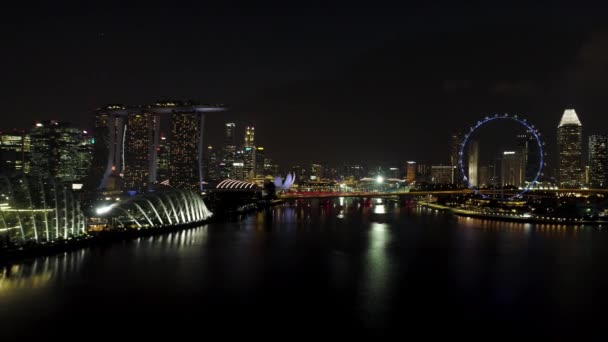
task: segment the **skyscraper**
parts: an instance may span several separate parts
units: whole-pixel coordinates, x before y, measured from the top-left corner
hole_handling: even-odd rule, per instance
[[[91,166],[92,152],[92,139],[87,132],[71,126],[69,123],[55,121],[38,122],[30,131],[31,147],[31,164],[30,171],[34,174],[48,175],[56,177],[65,182],[76,183],[82,182],[87,175]]]
[[[195,112],[174,112],[171,114],[170,159],[170,182],[171,186],[181,188],[195,188],[198,176],[198,147],[200,120],[200,115]]]
[[[608,177],[608,135],[591,135],[589,138],[589,183],[592,188],[606,188]]]
[[[408,184],[414,182],[416,179],[416,162],[414,161],[408,161],[406,167],[406,181]]]
[[[494,185],[495,170],[494,165],[486,165],[488,166],[483,166],[479,167],[478,187],[489,187],[493,185]]]
[[[169,185],[180,187],[194,187],[197,183],[202,190],[202,169],[203,133],[204,113],[226,111],[223,106],[199,105],[189,101],[184,102],[172,101],[159,101],[152,105],[126,107],[119,105],[111,105],[97,110],[95,138],[98,143],[95,150],[95,171],[92,175],[92,179],[102,179],[97,189],[105,189],[111,174],[125,176],[129,182],[128,187],[142,188],[136,185],[146,183],[150,185],[157,181],[157,168],[162,164],[168,168]],[[170,145],[164,151],[160,151],[160,127],[167,119],[170,124],[170,136],[166,138]],[[159,163],[156,152],[162,152],[164,160]],[[125,173],[127,166],[124,162],[130,162],[130,170]],[[142,156],[146,156],[147,170],[143,160]],[[147,171],[147,183],[144,177]],[[145,147],[143,141],[147,141]]]
[[[30,137],[26,132],[17,130],[0,133],[0,171],[6,174],[10,174],[16,172],[20,172],[29,173],[30,165],[29,161],[30,159]]]
[[[463,142],[463,135],[460,133],[456,133],[451,135],[449,144],[450,156],[450,166],[452,166],[451,182],[452,184],[461,185],[462,183],[461,179],[460,170],[458,166],[459,158],[459,154],[462,142]]]
[[[449,165],[432,165],[431,168],[431,179],[433,183],[438,184],[447,184],[451,183],[452,175],[452,171],[453,167]]]
[[[264,147],[258,146],[255,150],[255,164],[254,169],[255,173],[255,177],[261,177],[265,176],[265,161],[266,159]]]
[[[540,152],[541,152],[536,139],[530,131],[525,133],[519,134],[516,137],[517,150],[519,153],[522,159],[524,170],[524,179],[529,182],[533,180],[536,176],[539,170],[540,156]]]
[[[120,174],[123,172],[124,148],[124,131],[126,124],[125,118],[128,113],[123,105],[114,104],[103,107],[97,109],[95,113],[94,136],[95,143],[93,147],[93,163],[87,184],[89,188],[106,189],[111,174]]]
[[[218,153],[217,149],[213,148],[210,144],[207,149],[206,156],[205,171],[206,179],[212,181],[216,181],[220,180],[220,167],[219,162]]]
[[[501,182],[503,186],[513,186],[517,187],[524,186],[524,178],[523,157],[520,152],[516,151],[504,151],[503,154],[501,164],[501,172],[502,182]]]
[[[574,109],[566,109],[558,126],[558,132],[557,136],[558,140],[559,158],[559,183],[561,187],[578,187],[582,182],[583,175],[582,162],[582,125]]]
[[[220,175],[222,179],[235,178],[236,173],[234,168],[239,166],[237,161],[237,166],[234,165],[237,156],[236,133],[236,127],[234,123],[226,123],[225,125],[224,144],[222,153],[221,168],[221,175]]]
[[[243,158],[244,168],[243,172],[244,176],[244,180],[249,180],[255,177],[255,149],[252,147],[244,147],[242,152]]]
[[[235,123],[227,123],[225,124],[225,128],[224,145],[227,146],[236,146],[236,127]]]
[[[469,144],[468,153],[468,170],[469,176],[468,174],[469,183],[473,186],[478,186],[478,173],[479,151],[479,143],[475,140],[471,140]]]
[[[245,131],[244,142],[244,148],[251,147],[251,148],[255,147],[255,128],[252,126],[248,126]]]
[[[170,178],[170,145],[167,136],[161,133],[159,145],[157,149],[157,178],[159,182],[164,182]]]
[[[157,147],[159,143],[156,140],[159,134],[160,124],[159,119],[156,114],[151,113],[144,110],[128,114],[127,118],[127,122],[124,158],[124,185],[127,189],[140,191],[145,191],[152,183],[156,181],[157,159]]]

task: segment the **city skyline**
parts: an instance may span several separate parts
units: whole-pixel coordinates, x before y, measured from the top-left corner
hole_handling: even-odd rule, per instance
[[[273,134],[256,138],[261,145],[273,150],[281,166],[301,161],[326,162],[340,154],[345,160],[420,160],[425,157],[412,146],[426,137],[420,132],[434,132],[440,139],[424,152],[438,161],[453,129],[468,125],[482,116],[506,113],[524,115],[541,129],[551,150],[555,146],[554,117],[567,108],[576,108],[590,131],[608,126],[602,88],[608,39],[599,9],[555,5],[549,13],[540,8],[525,9],[506,7],[499,12],[490,7],[430,7],[358,9],[338,3],[323,9],[312,6],[296,10],[280,7],[229,11],[224,7],[195,6],[177,15],[152,6],[137,10],[127,8],[116,11],[111,7],[92,10],[57,5],[36,10],[27,9],[28,25],[5,42],[10,53],[1,57],[7,68],[6,81],[13,85],[0,95],[9,115],[6,119],[7,128],[28,126],[38,120],[55,119],[91,129],[90,115],[96,107],[108,103],[150,103],[158,99],[198,99],[205,103],[225,103],[231,107],[225,118],[208,118],[210,144],[221,139],[220,127],[225,121],[260,127]],[[162,53],[141,59],[134,57],[151,46],[163,46]],[[324,137],[324,147],[317,152],[306,140],[312,135]],[[210,46],[214,49],[189,48],[187,58],[175,53],[181,46]],[[20,26],[11,21],[27,13],[17,7],[5,25]],[[188,20],[196,12],[198,20]],[[295,122],[286,129],[285,122]],[[78,24],[78,33],[71,29]]]

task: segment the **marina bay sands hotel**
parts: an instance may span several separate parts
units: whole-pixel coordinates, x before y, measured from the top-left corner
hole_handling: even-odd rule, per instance
[[[145,191],[151,188],[158,181],[158,153],[161,142],[161,127],[169,125],[168,183],[173,187],[202,189],[203,173],[202,169],[203,155],[203,138],[205,114],[226,111],[226,107],[219,105],[202,105],[191,102],[163,101],[150,105],[134,106],[110,105],[97,109],[95,115],[94,150],[92,179],[98,182],[94,186],[101,190],[115,189]],[[122,185],[116,186],[116,179],[120,179]]]

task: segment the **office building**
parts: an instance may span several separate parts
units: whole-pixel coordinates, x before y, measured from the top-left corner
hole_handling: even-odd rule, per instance
[[[52,121],[38,122],[30,131],[30,174],[48,175],[55,177],[64,182],[81,184],[89,172],[91,165],[92,156],[93,138],[89,136],[87,132],[73,126],[68,123],[51,120]]]
[[[571,188],[575,188],[580,186],[583,180],[582,157],[582,125],[574,109],[566,109],[560,121],[557,134],[559,155],[559,181],[560,187]]]
[[[417,170],[417,165],[415,161],[408,161],[406,165],[406,181],[408,184],[414,182],[416,179]]]
[[[593,188],[605,188],[608,180],[608,135],[591,135],[589,138],[589,178],[587,183]]]
[[[15,130],[5,132],[0,132],[0,172],[7,174],[20,173],[18,172],[29,173],[30,169],[30,136],[25,131]]]
[[[479,151],[479,143],[475,140],[471,140],[468,147],[468,178],[470,185],[474,186],[478,186],[478,173]]]
[[[245,131],[244,142],[244,148],[248,148],[248,147],[252,148],[255,147],[255,128],[252,126],[248,126]]]
[[[432,165],[431,168],[431,179],[432,183],[439,184],[450,184],[452,180],[452,173],[453,167],[450,165]]]

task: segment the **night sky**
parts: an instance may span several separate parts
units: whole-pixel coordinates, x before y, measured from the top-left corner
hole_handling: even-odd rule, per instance
[[[367,3],[379,7],[353,7],[358,2],[306,2],[298,7],[284,0],[280,5],[256,8],[222,0],[222,7],[203,6],[204,1],[189,4],[167,1],[164,7],[120,7],[104,1],[104,6],[62,6],[55,2],[44,8],[5,8],[2,12],[2,89],[0,95],[3,105],[1,128],[27,127],[37,120],[51,119],[66,120],[90,129],[94,108],[110,103],[139,104],[164,99],[193,99],[203,103],[224,103],[232,110],[207,119],[208,144],[220,142],[223,122],[234,121],[239,125],[255,124],[258,142],[282,167],[301,162],[334,162],[343,161],[394,164],[408,160],[447,164],[449,135],[484,116],[496,113],[519,113],[540,127],[553,154],[556,127],[564,108],[576,108],[587,134],[608,132],[608,104],[606,94],[608,75],[608,12],[600,7],[561,6],[552,1],[532,7],[508,7],[506,1],[485,7],[448,5],[384,7],[377,1]]]

